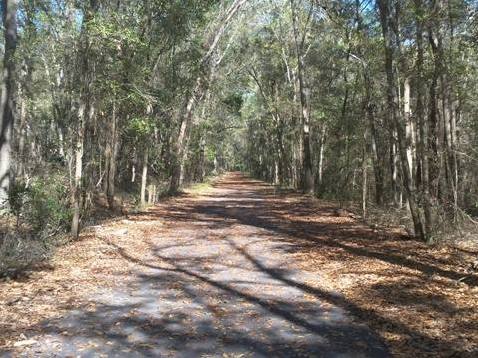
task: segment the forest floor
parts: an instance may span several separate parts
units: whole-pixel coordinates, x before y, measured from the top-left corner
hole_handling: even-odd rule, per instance
[[[475,250],[448,246],[428,246],[410,239],[393,230],[378,231],[347,215],[337,215],[335,205],[281,190],[232,172],[213,184],[168,200],[145,212],[111,220],[85,230],[80,240],[61,248],[50,262],[37,267],[18,279],[0,281],[0,356],[112,356],[249,357],[337,356],[364,357],[411,356],[476,357],[478,353],[478,280],[474,274],[466,275],[467,264],[478,255]]]

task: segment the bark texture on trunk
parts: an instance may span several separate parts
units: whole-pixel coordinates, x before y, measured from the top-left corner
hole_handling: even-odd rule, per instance
[[[112,116],[109,131],[110,129],[110,136],[108,139],[106,150],[106,179],[105,183],[106,189],[105,191],[110,209],[114,209],[115,184],[117,161],[118,151],[119,147],[118,138],[118,132],[116,103],[113,103]]]
[[[81,64],[79,69],[81,72],[81,88],[78,101],[77,125],[76,142],[75,141],[73,151],[75,159],[75,171],[72,192],[72,205],[73,213],[71,225],[71,233],[73,237],[78,238],[80,231],[80,218],[84,200],[86,196],[83,183],[83,159],[85,148],[86,131],[95,114],[93,105],[90,97],[91,87],[94,75],[92,66],[90,64],[89,52],[91,47],[89,32],[90,21],[94,18],[94,15],[98,8],[98,4],[97,0],[90,0],[86,9],[82,31],[80,39],[83,52],[80,58]]]
[[[141,206],[145,206],[147,202],[146,199],[147,176],[148,176],[148,168],[149,150],[146,148],[144,152],[143,163],[142,175],[141,188]]]
[[[2,0],[2,7],[4,30],[4,43],[5,49],[3,63],[3,72],[1,76],[0,119],[0,207],[8,206],[8,197],[11,180],[11,172],[12,160],[11,156],[13,129],[14,121],[13,98],[14,84],[15,64],[14,59],[17,43],[17,0]]]
[[[75,148],[75,164],[73,196],[73,214],[71,228],[71,233],[74,237],[78,237],[80,229],[80,223],[82,195],[82,185],[83,163],[84,145],[85,123],[85,110],[86,104],[82,102],[78,111],[78,125],[77,140]]]
[[[381,24],[383,34],[385,49],[385,70],[387,78],[387,101],[389,112],[389,119],[397,134],[398,154],[400,159],[403,179],[402,180],[408,201],[411,215],[413,220],[415,235],[423,240],[427,239],[422,220],[417,200],[416,192],[407,156],[406,132],[403,118],[400,117],[398,98],[396,86],[395,67],[394,65],[396,53],[395,44],[397,43],[394,38],[392,31],[393,17],[392,4],[391,0],[378,0]]]
[[[301,189],[307,193],[312,193],[314,190],[314,180],[310,142],[310,116],[308,94],[309,90],[307,86],[307,82],[305,76],[305,66],[303,46],[303,42],[300,37],[297,11],[295,1],[291,0],[291,5],[293,26],[297,60],[297,74],[301,113],[302,143],[302,168]]]
[[[416,99],[416,117],[419,128],[418,133],[419,138],[417,151],[420,159],[420,176],[421,200],[424,212],[424,224],[425,232],[430,235],[432,228],[432,220],[430,190],[429,161],[429,140],[428,121],[425,115],[424,104],[425,98],[424,75],[424,60],[423,37],[424,28],[423,27],[423,21],[424,9],[422,0],[415,0],[415,13],[417,14],[416,23],[416,32],[417,54],[416,68],[417,74],[416,83]]]

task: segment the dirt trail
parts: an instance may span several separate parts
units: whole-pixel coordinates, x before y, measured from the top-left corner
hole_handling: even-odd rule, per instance
[[[236,174],[229,174],[216,183],[212,189],[198,196],[188,196],[170,201],[144,214],[121,221],[110,227],[97,227],[95,235],[103,244],[98,249],[106,256],[87,273],[96,276],[97,288],[83,295],[82,303],[76,302],[55,317],[45,319],[30,329],[25,346],[10,350],[10,354],[45,356],[93,356],[256,357],[388,357],[388,350],[366,325],[358,323],[341,303],[344,298],[338,294],[318,288],[321,282],[320,272],[308,272],[298,267],[294,254],[294,234],[283,227],[287,222],[280,214],[296,206],[291,198],[274,194],[274,188]],[[79,276],[85,267],[80,264],[73,273]],[[296,229],[300,232],[305,229],[299,225]],[[103,263],[110,260],[108,267]]]

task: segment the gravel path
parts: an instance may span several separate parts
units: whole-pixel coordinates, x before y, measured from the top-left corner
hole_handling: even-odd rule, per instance
[[[288,250],[293,243],[293,235],[282,230],[274,210],[280,205],[288,204],[269,187],[233,173],[222,179],[212,190],[198,198],[185,198],[163,205],[160,209],[151,211],[149,226],[159,221],[161,229],[149,237],[150,251],[139,257],[121,251],[124,258],[137,263],[126,284],[99,290],[91,295],[90,301],[94,303],[94,309],[73,311],[61,319],[44,323],[44,334],[32,338],[39,343],[23,351],[25,356],[47,356],[96,357],[100,356],[211,357],[389,357],[388,350],[366,326],[354,320],[344,307],[338,307],[333,303],[342,299],[338,293],[319,291],[312,283],[321,281],[319,267],[316,272],[306,272],[298,268]]]

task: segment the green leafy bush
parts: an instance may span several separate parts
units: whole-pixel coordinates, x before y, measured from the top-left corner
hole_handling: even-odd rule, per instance
[[[9,208],[12,214],[16,217],[17,225],[18,226],[24,207],[25,202],[28,198],[29,190],[26,184],[22,182],[16,182],[10,187],[8,200]]]
[[[41,239],[62,231],[68,227],[71,217],[68,188],[63,177],[59,175],[54,175],[47,178],[37,178],[28,185],[20,182],[14,184],[10,189],[9,198],[10,211],[17,219],[17,223],[21,222],[31,228],[35,238]]]
[[[10,217],[16,217],[16,227],[5,227],[5,231],[0,233],[0,277],[11,270],[24,269],[32,263],[41,261],[49,257],[56,247],[64,238],[61,234],[67,231],[71,218],[71,212],[69,200],[69,191],[68,182],[65,176],[58,173],[50,175],[46,178],[36,178],[28,183],[17,182],[12,185],[9,192],[9,205]],[[8,212],[3,218],[6,223],[10,221]]]
[[[30,186],[25,211],[25,217],[29,222],[33,230],[37,232],[40,236],[48,236],[67,228],[71,218],[71,212],[69,202],[68,188],[61,179],[56,177],[47,179],[38,179]]]

